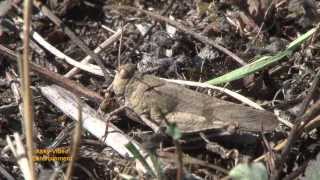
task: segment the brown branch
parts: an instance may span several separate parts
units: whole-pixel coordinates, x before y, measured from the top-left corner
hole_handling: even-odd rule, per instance
[[[38,75],[47,80],[51,82],[61,86],[70,91],[80,96],[83,96],[89,99],[97,102],[100,103],[103,101],[103,97],[101,96],[97,93],[87,88],[76,82],[64,77],[60,74],[49,71],[46,69],[38,65],[31,62],[29,62],[30,67],[32,71],[36,72]],[[9,57],[8,59],[13,61],[17,61],[17,56],[14,52],[0,44],[0,52],[5,55]]]

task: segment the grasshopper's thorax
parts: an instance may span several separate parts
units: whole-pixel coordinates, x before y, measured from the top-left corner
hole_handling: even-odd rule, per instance
[[[132,77],[133,77],[136,70],[136,66],[132,64],[126,64],[121,66],[120,65],[119,69],[116,74],[112,84],[113,84],[113,89],[115,94],[118,95],[123,95],[125,91],[127,85]]]

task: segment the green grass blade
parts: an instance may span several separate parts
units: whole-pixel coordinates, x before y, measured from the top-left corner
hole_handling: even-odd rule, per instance
[[[316,32],[317,28],[314,28],[312,29],[300,36],[289,44],[287,48],[288,50],[292,50],[292,51],[294,50],[304,42],[313,34]]]
[[[133,154],[134,158],[139,160],[140,162],[148,172],[151,176],[156,177],[156,175],[146,160],[135,146],[130,142],[129,143],[125,145],[128,150]]]
[[[232,71],[226,74],[211,80],[207,81],[206,83],[213,85],[215,85],[228,82],[242,78],[261,70],[279,61],[285,57],[291,55],[293,51],[297,48],[304,42],[313,34],[315,33],[317,28],[314,28],[300,36],[295,40],[290,43],[286,49],[286,50],[278,52],[273,56],[264,56],[253,62],[242,67]]]

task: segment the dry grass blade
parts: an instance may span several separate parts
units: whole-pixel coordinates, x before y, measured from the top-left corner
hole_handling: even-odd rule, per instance
[[[100,67],[102,71],[106,81],[109,80],[111,72],[107,69],[104,66],[100,57],[92,51],[89,48],[81,39],[77,37],[73,31],[63,24],[63,22],[53,13],[43,4],[39,1],[34,1],[34,5],[39,8],[42,12],[44,14],[53,22],[58,26],[62,27],[62,28],[66,34],[70,37],[71,40],[85,52],[91,56],[99,66]]]
[[[81,101],[82,100],[78,99],[78,121],[76,124],[73,136],[73,140],[71,150],[71,161],[69,162],[65,177],[65,180],[67,180],[71,179],[74,167],[75,162],[77,158],[77,156],[76,156],[79,150],[81,137],[82,125],[82,108]]]
[[[31,19],[32,11],[32,0],[25,0],[24,3],[24,29],[23,36],[24,34],[23,45],[23,59],[20,67],[21,73],[22,85],[23,107],[24,129],[25,127],[26,137],[27,151],[30,169],[30,178],[31,180],[36,179],[36,176],[34,170],[34,163],[32,159],[33,157],[33,117],[32,96],[32,92],[29,86],[30,86],[30,79],[29,75],[30,73],[29,62],[30,54],[29,50],[30,34]]]
[[[33,170],[31,169],[30,164],[28,161],[28,159],[26,156],[26,152],[22,143],[22,141],[18,133],[14,133],[13,135],[15,141],[13,142],[8,135],[6,138],[6,140],[13,154],[17,159],[17,162],[22,172],[25,179],[30,179],[34,178],[32,174]]]
[[[99,53],[107,47],[119,39],[119,38],[125,29],[126,29],[127,25],[124,26],[124,27],[118,30],[111,36],[97,47],[94,51],[95,53]],[[63,76],[70,78],[71,77],[79,71],[79,69],[75,67],[74,67],[67,73]],[[88,56],[81,61],[82,64],[90,63],[92,57]],[[100,68],[99,71],[101,71]],[[102,72],[101,73],[102,75]]]
[[[252,107],[257,109],[264,110],[264,108],[263,108],[258,104],[245,97],[238,93],[232,91],[226,88],[219,87],[215,86],[205,83],[189,81],[181,80],[177,80],[167,79],[161,78],[166,81],[175,83],[183,85],[192,86],[197,87],[208,88],[221,91],[238,100]]]

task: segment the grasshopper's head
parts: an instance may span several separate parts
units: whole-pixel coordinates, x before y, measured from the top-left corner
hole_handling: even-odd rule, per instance
[[[132,77],[133,77],[136,70],[136,65],[132,64],[123,64],[125,65],[121,65],[116,73],[115,77],[113,81],[113,89],[115,94],[118,95],[123,95],[125,91],[126,86]]]

